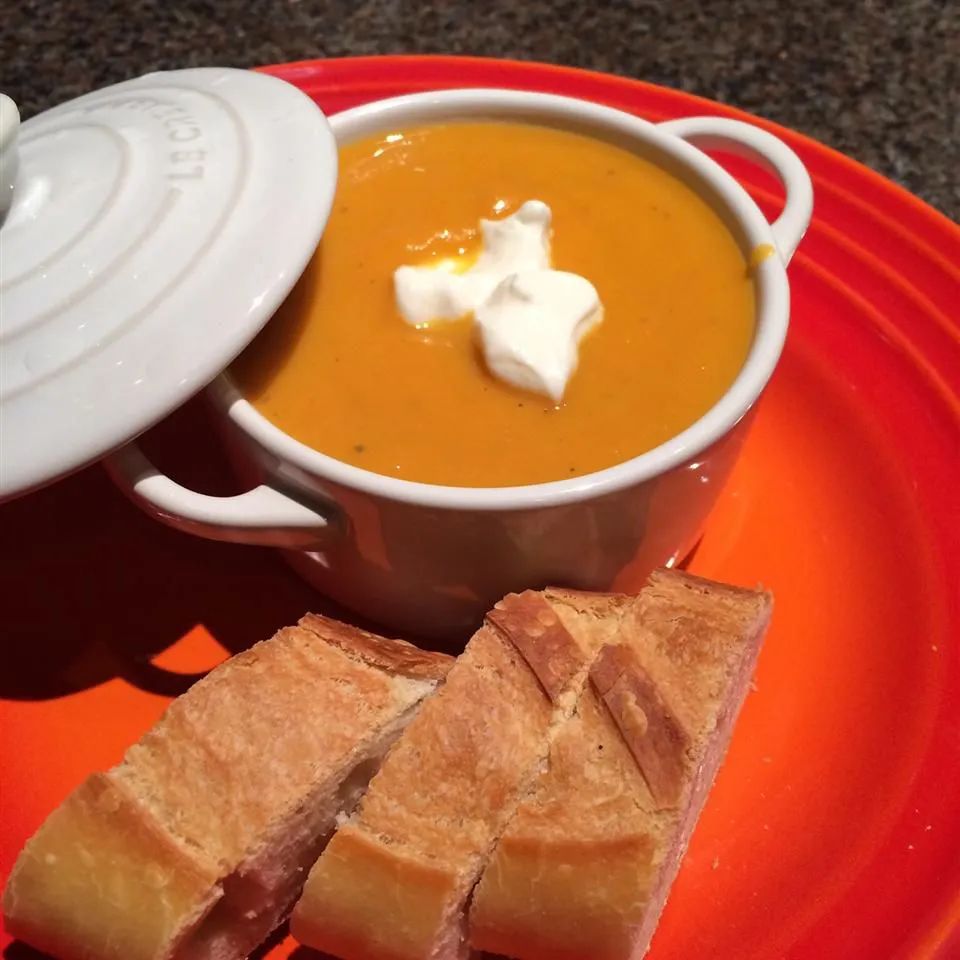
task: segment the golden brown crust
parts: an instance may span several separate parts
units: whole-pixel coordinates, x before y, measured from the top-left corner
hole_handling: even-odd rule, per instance
[[[544,589],[543,594],[550,602],[566,602],[579,607],[585,611],[602,611],[611,610],[623,605],[631,599],[627,594],[608,592],[579,590],[571,588],[551,586]]]
[[[188,925],[197,922],[222,895],[217,864],[175,842],[142,808],[138,802],[105,773],[92,775],[49,817],[18,858],[5,892],[3,906],[7,932],[62,960],[141,960],[166,956]],[[99,903],[110,903],[109,924],[90,897],[89,877],[96,877]]]
[[[394,676],[347,656],[339,647],[298,626],[282,629],[273,640],[258,644],[224,663],[169,706],[160,721],[127,751],[123,763],[113,772],[170,832],[219,861],[225,873],[233,871],[278,819],[282,821],[314,786],[319,769],[336,769],[347,762],[354,746],[400,707],[401,683]]]
[[[574,716],[557,735],[550,752],[549,766],[530,798],[522,804],[496,848],[474,896],[470,914],[470,940],[475,949],[532,960],[624,960],[643,955],[687,840],[726,743],[749,678],[770,612],[770,596],[669,571],[657,571],[638,598],[625,598],[620,609],[618,642],[628,645],[662,703],[689,737],[686,770],[679,789],[680,806],[663,809],[651,792],[625,739],[597,690],[614,690],[625,673],[615,661],[583,693]],[[598,601],[598,609],[609,609],[608,601]]]
[[[428,701],[393,748],[364,797],[353,821],[339,830],[310,873],[301,899],[293,911],[292,930],[301,942],[325,952],[342,952],[344,943],[367,943],[357,955],[372,958],[400,956],[406,960],[438,956],[443,942],[459,938],[460,912],[484,857],[518,799],[517,790],[531,780],[554,711],[540,685],[515,648],[498,630],[486,625],[475,634],[436,695]],[[437,881],[405,894],[411,865],[430,863]],[[392,908],[382,912],[381,905],[402,902],[417,912],[409,917]],[[379,868],[371,869],[371,852],[376,849]]]
[[[437,927],[442,924],[444,905],[456,892],[457,878],[446,868],[395,849],[347,823],[333,836],[324,853],[324,869],[311,878],[291,919],[291,933],[303,943],[323,942],[324,951],[339,957],[396,960],[429,955]],[[332,901],[338,905],[335,911],[325,909]]]
[[[689,765],[687,752],[690,746],[690,738],[665,701],[656,684],[643,667],[635,650],[625,644],[605,645],[590,668],[591,682],[606,706],[632,754],[659,809],[677,806]]]
[[[717,709],[728,697],[730,681],[744,667],[744,650],[756,652],[772,612],[772,598],[769,593],[711,581],[679,571],[658,570],[651,575],[646,586],[624,615],[624,633],[645,635],[642,659],[644,667],[655,680],[678,720],[693,737],[712,730]]]
[[[612,838],[584,839],[519,837],[507,833],[483,878],[483,900],[471,910],[473,946],[498,955],[549,960],[601,960],[631,957],[635,928],[624,918],[640,919],[646,907],[647,892],[652,887],[657,866],[654,862],[655,844],[649,833],[622,834]],[[589,924],[584,924],[584,914],[589,913]]]
[[[661,590],[677,595],[677,591],[690,590],[698,592],[714,601],[726,597],[736,601],[746,601],[750,606],[759,603],[764,605],[771,602],[771,595],[760,586],[752,588],[709,579],[679,569],[658,568],[651,573],[642,593]]]
[[[321,950],[367,958],[401,957],[405,960],[449,960],[466,950],[462,934],[464,904],[497,838],[536,777],[555,730],[569,714],[585,681],[588,664],[606,633],[587,617],[579,629],[534,593],[508,597],[470,641],[438,692],[422,709],[390,753],[348,826],[340,830],[314,867],[293,916],[292,931],[305,944]],[[435,881],[418,890],[417,878],[426,863]],[[536,641],[549,637],[547,654],[540,657]],[[558,699],[555,705],[545,691],[548,685]],[[542,684],[530,662],[547,678]]]
[[[356,632],[344,625],[336,644],[303,627],[288,628],[222,664],[170,705],[159,722],[128,750],[122,764],[84,784],[51,816],[23,852],[7,887],[4,906],[8,924],[29,942],[54,950],[58,956],[112,960],[167,960],[174,945],[183,940],[184,957],[230,959],[244,956],[280,921],[344,806],[349,810],[380,757],[434,682],[348,655],[341,646]],[[396,666],[396,642],[389,642],[383,660]],[[162,887],[144,886],[143,876],[163,879]],[[375,646],[375,638],[365,633],[362,644],[369,653]]]
[[[335,645],[348,655],[387,672],[411,678],[439,681],[445,677],[455,658],[444,653],[422,649],[402,640],[382,637],[318,614],[308,613],[299,622],[300,626],[311,631],[328,643]]]
[[[500,630],[517,649],[540,682],[551,701],[555,703],[583,663],[583,654],[576,640],[564,626],[553,608],[543,595],[528,591],[521,594],[509,594],[489,611],[486,619]]]

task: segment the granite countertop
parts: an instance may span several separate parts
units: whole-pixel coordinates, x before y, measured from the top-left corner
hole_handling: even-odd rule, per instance
[[[0,88],[18,101],[25,116],[91,89],[153,70],[205,65],[244,66],[317,57],[406,52],[457,53],[542,60],[627,75],[729,103],[797,129],[873,167],[955,219],[960,218],[960,8],[953,0],[803,0],[788,5],[746,0],[707,4],[694,0],[613,0],[602,3],[535,0],[357,0],[139,0],[135,5],[115,0],[22,0],[6,9],[0,45]]]

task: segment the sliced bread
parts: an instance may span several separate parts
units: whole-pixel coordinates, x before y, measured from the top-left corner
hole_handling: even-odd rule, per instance
[[[590,680],[574,714],[553,739],[547,768],[506,829],[475,891],[470,912],[470,940],[476,949],[526,960],[625,960],[645,954],[695,823],[725,751],[748,686],[771,609],[770,595],[718,584],[676,572],[655,572],[645,589],[622,609],[616,642],[603,648],[590,670]]]
[[[449,673],[441,690],[425,704],[384,762],[354,816],[339,828],[310,874],[302,896],[291,918],[291,931],[302,943],[350,960],[445,960],[469,953],[464,922],[464,906],[502,830],[543,769],[552,737],[570,716],[587,680],[589,664],[597,650],[611,638],[618,598],[584,599],[573,593],[556,592],[512,594],[496,605]]]
[[[89,777],[44,823],[17,860],[2,901],[9,933],[64,960],[241,960],[284,919],[339,816],[349,814],[387,749],[446,673],[453,659],[372,635],[322,617],[310,616],[224,663],[171,704],[157,725],[129,750],[118,767]]]

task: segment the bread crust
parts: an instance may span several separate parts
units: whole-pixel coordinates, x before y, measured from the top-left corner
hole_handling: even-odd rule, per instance
[[[445,904],[457,894],[457,877],[445,864],[437,865],[404,851],[393,850],[390,845],[347,823],[336,833],[336,843],[329,845],[325,855],[325,868],[312,874],[295,912],[292,928],[297,939],[306,943],[323,941],[325,952],[344,958],[381,958],[385,960],[402,960],[429,950],[437,927],[443,924]],[[328,910],[329,904],[336,902],[337,910]]]
[[[374,635],[324,620],[322,630],[293,626],[223,663],[170,705],[158,723],[127,751],[122,764],[85,782],[53,813],[21,852],[2,903],[8,927],[23,939],[68,960],[194,960],[245,956],[283,918],[344,803],[354,803],[353,792],[341,793],[341,782],[374,763],[453,658],[440,654],[412,655],[400,641],[386,641],[379,657]],[[163,876],[162,887],[144,887],[144,877]]]
[[[643,956],[701,805],[717,767],[749,680],[770,612],[769,594],[714,583],[674,571],[657,571],[639,596],[622,601],[617,642],[626,649],[606,647],[572,718],[554,740],[547,769],[504,833],[474,894],[470,915],[470,935],[473,948],[528,960],[621,960]],[[618,690],[629,693],[645,717],[666,711],[666,726],[623,717],[622,699],[609,696]],[[666,776],[658,758],[668,756]],[[614,700],[612,712],[602,695]],[[642,680],[639,696],[634,680]]]
[[[634,648],[627,644],[608,644],[600,652],[590,668],[591,684],[606,707],[645,779],[648,788],[659,809],[676,806],[680,799],[688,765],[689,735],[676,718],[657,684],[644,668]]]
[[[770,612],[769,595],[660,570],[637,598],[557,589],[509,596],[496,606],[452,671],[452,659],[313,615],[224,664],[177,702],[115,769],[89,778],[52,814],[20,855],[2,902],[9,932],[65,960],[193,960],[215,956],[194,936],[230,905],[234,887],[268,888],[278,852],[289,870],[333,828],[336,782],[363,760],[370,731],[401,720],[441,678],[448,679],[394,746],[356,816],[339,829],[313,870],[291,924],[297,939],[345,957],[390,960],[450,960],[467,955],[468,939],[479,949],[535,960],[621,960],[643,954],[743,698]],[[295,821],[303,833],[302,807],[322,799],[326,805],[303,836],[283,832]],[[478,875],[467,938],[462,913]],[[218,947],[217,960],[245,955],[237,939],[233,953]]]
[[[106,957],[165,957],[171,953],[188,925],[199,921],[221,897],[218,864],[177,843],[125,789],[104,774],[92,774],[49,818],[24,849],[11,874],[3,903],[8,933],[63,960],[99,960]],[[78,903],[87,893],[86,879],[95,870],[101,897],[110,900],[110,924],[103,924],[95,909],[78,909]]]
[[[655,840],[647,833],[624,831],[616,837],[582,839],[519,837],[511,834],[504,837],[483,878],[483,912],[496,920],[487,931],[490,949],[507,956],[576,960],[633,956],[636,927],[623,918],[640,916],[646,908],[648,890],[653,886],[657,868]],[[534,887],[530,877],[538,878]],[[585,914],[590,918],[584,927]]]
[[[311,872],[303,896],[291,918],[291,933],[308,946],[347,957],[445,960],[463,955],[467,949],[463,928],[463,907],[498,836],[536,777],[556,727],[569,714],[586,680],[587,668],[596,648],[591,624],[578,631],[542,595],[530,592],[507,597],[493,610],[448,675],[443,688],[422,709],[385,761],[352,821],[338,831]],[[550,638],[541,652],[537,641]],[[424,883],[426,865],[431,882]]]
[[[511,594],[496,604],[487,615],[488,622],[494,625],[516,648],[540,682],[551,702],[556,703],[583,664],[583,651],[571,633],[563,624],[553,607],[543,595],[527,592],[523,594]]]
[[[349,656],[389,673],[416,679],[439,681],[444,679],[453,661],[452,657],[444,653],[422,649],[402,640],[382,637],[319,614],[308,613],[299,622],[300,626],[314,633],[328,643],[336,646]]]

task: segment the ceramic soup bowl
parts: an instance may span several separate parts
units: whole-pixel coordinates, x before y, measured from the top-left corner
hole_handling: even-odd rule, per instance
[[[598,590],[638,588],[652,567],[679,562],[693,546],[740,449],[750,414],[776,366],[787,333],[790,300],[786,266],[808,224],[813,204],[810,178],[797,156],[776,137],[754,126],[729,119],[696,117],[654,124],[620,111],[574,99],[534,93],[475,89],[411,95],[373,103],[335,115],[330,121],[339,144],[405,125],[466,118],[522,121],[559,127],[613,142],[659,165],[694,188],[722,218],[746,256],[763,244],[774,250],[755,270],[756,327],[746,362],[725,394],[695,423],[656,448],[616,466],[576,478],[519,487],[463,488],[417,483],[378,474],[341,462],[297,441],[264,418],[241,394],[224,371],[207,389],[223,425],[231,458],[250,491],[235,497],[211,497],[188,490],[158,472],[132,443],[107,460],[112,475],[145,510],[174,527],[205,537],[279,547],[296,570],[332,599],[391,628],[426,636],[464,636],[494,602],[507,592],[552,584]],[[771,225],[741,186],[700,148],[719,149],[751,158],[773,172],[784,184],[787,199],[781,215]]]

